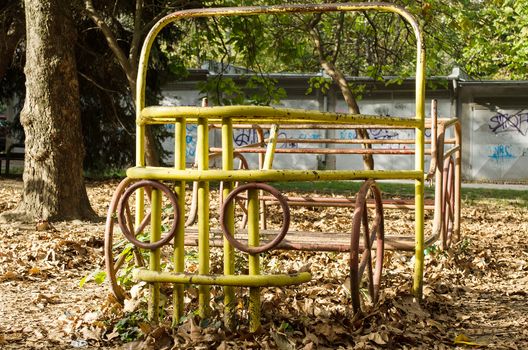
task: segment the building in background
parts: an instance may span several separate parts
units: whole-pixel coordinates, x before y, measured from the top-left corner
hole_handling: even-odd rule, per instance
[[[528,81],[472,81],[457,68],[448,76],[434,77],[428,79],[426,97],[426,115],[430,116],[430,101],[436,98],[440,117],[458,117],[461,121],[463,133],[463,176],[465,180],[507,182],[528,181],[528,127]],[[365,91],[359,105],[362,113],[366,114],[414,117],[414,79],[407,79],[398,84],[387,84],[367,78],[349,78],[357,84],[365,86]],[[347,107],[338,90],[333,86],[324,94],[315,90],[307,93],[310,79],[322,74],[270,74],[269,78],[276,79],[277,85],[285,89],[287,96],[278,106],[326,111],[347,112]],[[362,168],[360,156],[338,155],[304,155],[278,154],[273,165],[278,168],[295,166],[302,169],[333,168]],[[200,105],[202,96],[197,85],[215,76],[207,70],[195,70],[183,81],[169,83],[163,88],[164,104],[181,105]],[[281,130],[282,136],[292,138],[306,138],[317,139],[330,138],[351,139],[356,137],[354,130]],[[375,159],[376,169],[395,169],[401,167],[412,167],[413,156],[389,156],[377,155]],[[238,147],[256,142],[255,130],[237,130],[234,141]],[[190,125],[187,131],[187,162],[192,163],[194,159],[194,145],[196,138],[194,126]],[[369,134],[374,138],[394,139],[402,137],[398,133],[407,131],[388,131],[372,129]],[[238,82],[245,80],[244,73],[236,72],[223,75]],[[219,137],[215,131],[211,131],[210,141],[212,145],[219,146]],[[173,140],[166,140],[166,144],[169,150]],[[256,157],[249,157],[254,164]],[[316,146],[325,147],[324,143]]]

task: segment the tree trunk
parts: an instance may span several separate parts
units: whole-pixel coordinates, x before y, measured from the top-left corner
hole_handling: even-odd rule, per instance
[[[4,215],[4,219],[33,220],[37,219],[48,220],[81,218],[93,218],[95,214],[90,205],[84,184],[82,169],[84,150],[82,139],[79,104],[79,93],[74,50],[76,35],[71,16],[70,2],[65,0],[25,0],[26,24],[26,99],[21,115],[21,121],[26,135],[25,148],[26,153],[23,177],[24,183],[23,199],[15,211]]]
[[[327,59],[320,34],[316,27],[321,18],[320,14],[316,14],[312,22],[308,24],[308,29],[312,37],[317,53],[318,53],[321,66],[332,79],[334,83],[338,85],[345,101],[348,107],[349,113],[354,114],[359,114],[360,110],[355,97],[350,88],[343,73],[337,68],[334,62],[337,57],[337,52],[334,53],[334,61]],[[364,169],[370,170],[374,170],[374,163],[373,156],[369,154],[362,155]],[[359,139],[369,140],[369,136],[366,129],[356,129],[356,132]],[[364,143],[361,147],[368,149],[372,148],[371,144]]]
[[[341,92],[348,107],[349,113],[354,114],[360,114],[360,110],[356,100],[348,84],[344,75],[332,63],[320,58],[321,65],[326,72],[339,87]],[[369,154],[362,155],[364,169],[370,170],[374,170],[374,163],[373,156]],[[369,136],[366,129],[356,129],[356,132],[359,139],[368,140]],[[368,149],[372,148],[372,144],[362,143],[363,148]]]

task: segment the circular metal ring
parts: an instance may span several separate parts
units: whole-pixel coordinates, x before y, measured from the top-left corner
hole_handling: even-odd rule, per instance
[[[258,254],[272,249],[279,244],[288,232],[290,223],[290,212],[287,200],[276,188],[264,183],[247,183],[249,184],[242,185],[234,189],[224,200],[221,210],[221,226],[225,237],[233,247],[250,254]],[[226,209],[228,204],[235,199],[238,194],[249,189],[259,189],[267,192],[276,197],[283,210],[283,224],[280,232],[274,239],[265,244],[260,246],[252,247],[243,244],[236,240],[233,233],[226,227]]]
[[[453,240],[455,200],[454,193],[454,160],[452,156],[450,156],[444,160],[443,181],[442,187],[443,191],[442,196],[443,200],[442,207],[442,249],[449,249]]]
[[[179,210],[176,195],[165,185],[157,181],[149,180],[141,180],[128,187],[121,197],[118,204],[118,222],[122,232],[129,241],[136,246],[143,249],[156,250],[169,242],[175,235],[179,219]],[[163,192],[169,199],[174,209],[174,218],[172,226],[168,233],[159,240],[155,242],[144,242],[140,241],[136,238],[135,233],[130,231],[126,224],[126,204],[129,198],[138,188],[147,186],[155,188]],[[141,229],[145,227],[147,223],[145,219],[140,225]]]
[[[362,277],[366,270],[368,281],[368,289],[372,302],[376,303],[379,297],[379,291],[381,283],[384,255],[384,228],[383,205],[381,194],[377,185],[373,179],[369,179],[363,183],[356,197],[356,202],[353,217],[350,251],[350,285],[353,310],[355,314],[361,310],[360,291],[360,285]],[[369,190],[374,194],[375,204],[375,215],[370,221],[367,206],[367,197]],[[363,232],[364,239],[362,252],[360,252],[360,237]],[[372,250],[376,251],[376,261],[373,267]]]

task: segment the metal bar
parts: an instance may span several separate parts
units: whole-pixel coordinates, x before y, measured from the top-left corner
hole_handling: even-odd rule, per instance
[[[274,161],[274,155],[277,151],[276,148],[278,136],[278,131],[279,127],[276,123],[270,128],[269,141],[269,142],[266,148],[266,152],[262,168],[263,170],[267,170],[272,169],[273,159]]]
[[[162,196],[160,191],[156,188],[152,188],[151,197],[151,230],[150,241],[155,242],[161,239],[161,200]],[[160,289],[159,283],[153,283],[149,285],[149,292],[148,315],[149,320],[156,321],[159,319]],[[150,258],[149,269],[152,271],[160,271],[160,259],[161,257],[160,248],[150,251]]]
[[[350,252],[350,233],[316,232],[308,232],[290,231],[282,241],[277,245],[276,249],[287,250],[312,251],[317,251]],[[414,235],[403,235],[398,234],[394,235],[385,235],[385,249],[390,250],[395,250],[414,251],[415,247],[414,239]],[[210,240],[210,245],[214,247],[223,247],[223,237],[222,233],[213,231]],[[186,246],[197,246],[197,237],[195,232],[191,231],[186,237]],[[438,241],[439,235],[431,234],[425,237],[424,246],[428,247]],[[271,239],[276,236],[277,232],[270,230],[259,232],[262,237]],[[247,244],[247,235],[243,232],[235,234],[235,238],[243,244]],[[363,243],[361,239],[359,248],[361,253],[364,249]]]
[[[248,246],[259,246],[259,191],[251,188],[248,192]],[[260,289],[257,287],[250,287],[249,294],[249,331],[253,333],[257,331],[260,327],[260,318],[261,314],[260,305]],[[258,253],[254,255],[250,254],[248,257],[249,269],[249,276],[253,277],[260,275],[260,261]]]
[[[373,145],[379,144],[383,145],[390,144],[410,144],[414,145],[415,140],[411,139],[369,139],[365,140],[351,139],[327,139],[329,138],[321,139],[304,139],[284,138],[280,138],[276,141],[281,144],[288,143],[311,144],[375,144]],[[453,144],[455,143],[455,139],[448,139],[443,142],[446,144],[450,143]],[[431,144],[431,140],[425,140],[425,144]],[[251,147],[250,145],[247,146]]]
[[[179,213],[178,214],[179,220],[174,242],[173,260],[174,262],[174,272],[179,273],[184,272],[184,259],[185,255],[184,244],[185,226],[186,222],[182,219],[185,217],[185,181],[176,182],[176,194],[178,198]],[[175,122],[175,141],[174,164],[174,168],[180,170],[186,169],[186,123],[184,118],[181,118]],[[183,315],[184,307],[184,289],[182,285],[175,285],[173,295],[173,313],[172,323],[175,327]]]
[[[424,234],[424,156],[425,120],[425,47],[419,27],[412,24],[417,41],[416,52],[415,101],[415,120],[420,123],[415,129],[415,147],[416,151],[415,160],[415,170],[421,174],[421,178],[415,180],[415,260],[413,284],[412,290],[414,295],[418,300],[422,300],[423,290],[424,256],[425,239]],[[406,20],[411,21],[415,20],[411,18]]]
[[[271,126],[269,132],[269,136],[264,158],[262,163],[261,170],[267,170],[272,169],[273,162],[276,151],[277,140],[279,136],[279,125],[275,124]],[[261,200],[261,206],[262,210],[260,214],[261,229],[267,229],[266,217],[267,209],[265,200]],[[263,193],[261,190],[261,196]]]
[[[346,129],[389,129],[414,130],[414,126],[400,125],[372,124],[349,124],[326,122],[320,122],[316,124],[310,123],[302,123],[298,120],[293,125],[290,118],[280,123],[281,129],[288,129],[292,130],[305,129],[325,130]],[[233,124],[235,128],[249,129],[253,128],[255,124],[246,122],[242,123]],[[263,123],[263,118],[259,120],[258,126],[264,129],[269,129],[275,123]],[[212,119],[216,124],[209,124],[214,126],[217,128],[221,128],[220,117]],[[394,117],[396,118],[400,118],[408,120],[412,123],[415,119],[411,119],[410,117]],[[188,120],[194,120],[197,118],[191,118]],[[168,119],[166,123],[171,123]],[[426,129],[431,127],[426,125]]]
[[[456,142],[458,149],[455,156],[455,194],[455,216],[453,226],[453,236],[457,241],[460,240],[460,234],[461,226],[460,228],[461,216],[461,198],[462,160],[462,136],[461,125],[459,121],[455,125],[455,136]]]
[[[434,158],[435,162],[434,166],[435,186],[435,206],[432,231],[434,235],[440,236],[443,230],[442,226],[443,216],[444,216],[443,207],[444,196],[443,187],[443,177],[444,151],[443,153],[444,146],[445,128],[443,124],[438,126],[437,133],[437,150],[434,154]]]
[[[140,117],[137,121],[138,125],[148,124],[169,123],[173,123],[176,118],[181,117],[187,118],[188,122],[192,123],[194,118],[206,117],[211,119],[212,122],[221,122],[221,118],[226,117],[232,118],[233,123],[241,122],[244,123],[268,123],[272,124],[286,120],[288,124],[296,124],[303,123],[309,120],[310,122],[350,124],[361,124],[384,125],[385,127],[398,126],[402,126],[411,128],[418,126],[416,119],[397,117],[389,117],[373,115],[355,114],[348,114],[307,110],[269,107],[263,106],[229,106],[207,107],[183,107],[161,106],[154,106],[143,109]],[[374,127],[370,126],[369,129]]]
[[[332,139],[326,138],[310,139],[288,138],[278,138],[277,142],[282,144],[287,143],[312,144],[414,144],[414,140],[410,139],[367,139],[363,140],[353,139]]]
[[[210,255],[209,248],[209,183],[203,179],[195,179],[199,181],[198,186],[198,218],[199,240],[198,254],[199,256],[199,274],[204,275],[209,274]],[[207,118],[199,118],[197,125],[197,142],[198,168],[197,173],[204,173],[208,168],[208,163],[209,159],[208,152],[208,131],[208,122]],[[199,316],[205,318],[209,315],[210,287],[203,285],[199,287]]]
[[[233,127],[230,118],[224,118],[222,124],[222,170],[232,170],[234,166],[233,153]],[[224,323],[227,329],[233,330],[235,327],[235,320],[236,304],[234,288],[231,286],[224,286]],[[223,248],[224,258],[224,276],[235,275],[235,262],[234,249],[224,237]],[[227,211],[226,225],[231,231],[229,232],[234,232],[234,207],[231,203],[225,210]],[[233,182],[224,182],[223,189],[222,198],[227,198],[233,187]]]
[[[455,145],[455,146],[449,149],[444,152],[444,159],[451,156],[451,155],[455,153],[459,153],[461,149],[461,146],[459,145]]]
[[[312,276],[309,272],[304,272],[289,274],[263,275],[208,275],[178,274],[167,272],[157,272],[144,269],[133,269],[133,278],[138,281],[154,282],[203,285],[217,285],[234,287],[239,286],[247,286],[255,288],[262,287],[279,287],[304,283],[310,281]]]
[[[355,207],[355,197],[350,198],[328,197],[293,197],[289,196],[286,197],[289,206],[324,206],[347,207]],[[384,209],[414,209],[414,200],[386,199],[382,201]],[[264,196],[260,199],[275,204],[277,204],[276,198],[272,196]],[[430,201],[426,200],[425,210],[434,210],[434,203]],[[375,207],[375,200],[367,200],[367,206],[371,208]]]
[[[414,149],[364,149],[342,148],[341,149],[335,148],[277,148],[274,153],[289,154],[380,154],[403,155],[411,155],[415,154]],[[235,148],[235,152],[244,153],[266,153],[269,149],[261,147],[256,148],[246,147]],[[214,152],[219,150],[219,148],[210,148]]]
[[[419,24],[411,14],[401,7],[391,4],[374,3],[317,4],[297,4],[270,6],[251,6],[232,8],[219,8],[197,9],[185,10],[172,13],[164,17],[153,26],[145,38],[140,55],[137,79],[136,92],[136,110],[139,115],[145,106],[146,76],[150,51],[155,39],[161,30],[170,23],[186,18],[201,17],[226,16],[269,14],[303,13],[326,12],[349,11],[371,11],[390,12],[398,14],[409,23],[415,35],[418,54],[416,66],[417,66],[416,83],[419,84],[424,76],[424,65],[422,65],[425,59],[422,36],[419,28]],[[417,114],[421,120],[423,117],[417,109]]]
[[[176,170],[168,168],[156,167],[134,167],[127,170],[127,176],[136,179],[149,179],[183,181],[250,181],[264,182],[287,181],[316,181],[333,180],[376,179],[423,179],[423,171],[407,170],[296,170],[273,169],[267,170],[223,170],[213,169],[205,171],[197,170]]]

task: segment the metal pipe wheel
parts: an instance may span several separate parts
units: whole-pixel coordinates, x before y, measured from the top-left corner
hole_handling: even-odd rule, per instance
[[[116,188],[110,203],[106,219],[104,249],[107,279],[112,293],[119,302],[123,303],[128,296],[123,284],[127,278],[123,273],[129,271],[133,267],[143,267],[147,266],[144,255],[144,249],[157,249],[164,245],[169,243],[174,236],[179,214],[176,195],[166,186],[156,181],[141,180],[136,182],[132,179],[124,178]],[[146,198],[149,199],[152,187],[161,190],[173,206],[172,216],[168,218],[174,220],[170,230],[157,242],[142,242],[138,237],[146,229],[150,222],[151,213],[147,212],[138,227],[135,227],[135,217],[138,213],[133,214],[128,200],[133,192],[144,186],[147,194]],[[114,239],[114,228],[117,216],[118,225],[125,239]]]
[[[236,188],[223,200],[220,216],[220,223],[225,237],[231,245],[239,250],[253,255],[261,253],[272,249],[280,243],[287,233],[289,229],[290,219],[290,212],[287,200],[278,190],[268,184],[260,183],[249,183]],[[259,246],[251,246],[243,244],[235,238],[234,233],[228,227],[226,223],[227,217],[227,207],[231,201],[236,201],[237,197],[240,193],[252,189],[256,189],[268,192],[276,198],[282,208],[283,220],[281,229],[277,235],[271,241]]]
[[[350,285],[352,300],[352,306],[355,314],[362,310],[361,293],[363,289],[363,280],[366,280],[368,294],[372,303],[378,302],[382,273],[384,253],[384,228],[383,207],[381,194],[374,180],[370,179],[364,182],[359,191],[356,197],[356,204],[353,216],[353,225],[350,250]],[[367,198],[370,192],[373,196],[375,201],[374,217],[373,218],[367,207]],[[358,245],[362,236],[364,249],[361,253]]]
[[[442,209],[441,214],[442,218],[441,231],[442,229],[441,239],[442,249],[449,249],[453,240],[453,236],[455,216],[455,176],[454,172],[455,168],[455,163],[452,155],[444,160],[443,170],[442,191]]]

